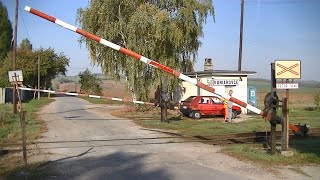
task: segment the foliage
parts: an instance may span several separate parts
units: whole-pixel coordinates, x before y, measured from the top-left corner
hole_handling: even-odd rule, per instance
[[[42,88],[51,86],[51,80],[60,74],[64,75],[67,71],[67,67],[69,64],[69,60],[63,53],[57,54],[52,48],[44,49],[37,49],[33,51],[32,46],[27,38],[21,42],[20,46],[17,50],[17,69],[22,70],[23,74],[24,80],[23,84],[29,86],[33,87],[37,86],[38,82],[38,59],[40,59],[40,84]],[[1,68],[0,66],[0,87],[5,87],[10,85],[8,80],[7,73],[10,70],[12,70],[12,51],[5,59]]]
[[[11,23],[8,17],[7,9],[3,6],[2,2],[0,0],[0,67],[2,63],[4,58],[5,58],[10,49],[11,45],[12,36],[12,32],[13,32]]]
[[[27,51],[31,52],[32,50],[32,45],[28,39],[23,39],[21,43],[20,44],[20,50],[23,51]]]
[[[160,63],[179,71],[190,68],[189,66],[195,62],[198,48],[201,43],[198,39],[202,34],[202,28],[208,15],[214,15],[213,5],[211,0],[149,0],[145,1],[139,0],[134,1],[128,0],[119,1],[107,0],[103,1],[97,0],[92,0],[87,8],[83,9],[78,9],[78,19],[84,30],[90,32],[106,39],[114,43],[148,57],[152,57]],[[133,93],[133,99],[137,94],[137,98],[141,100],[148,100],[150,88],[153,85],[159,84],[160,78],[164,76],[164,72],[154,69],[138,61],[133,61],[131,57],[126,56],[109,48],[100,45],[92,41],[82,37],[80,41],[85,43],[90,55],[92,62],[101,66],[103,73],[112,76],[118,80],[123,73],[127,78],[127,86]],[[175,86],[180,83],[179,79],[171,77],[168,82],[169,86],[169,92],[172,92]]]
[[[91,94],[100,95],[102,94],[102,89],[100,85],[102,83],[101,79],[95,76],[87,69],[83,72],[80,72],[79,75],[80,79],[79,82],[81,85],[81,91]]]
[[[320,109],[319,104],[320,106],[320,91],[319,91],[313,94],[315,95],[313,95],[314,101],[314,105],[316,106],[316,110],[319,110]]]

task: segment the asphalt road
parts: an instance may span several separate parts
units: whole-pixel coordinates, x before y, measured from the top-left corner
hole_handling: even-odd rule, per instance
[[[291,175],[283,171],[275,173],[246,162],[242,162],[219,152],[221,148],[219,146],[215,146],[194,142],[181,142],[181,139],[156,131],[144,129],[136,125],[131,120],[116,118],[110,115],[110,110],[114,109],[125,108],[124,106],[95,105],[81,99],[73,97],[57,97],[55,101],[41,110],[40,117],[47,122],[48,127],[48,131],[43,138],[39,140],[38,147],[49,161],[38,168],[35,178],[44,179],[98,179],[176,179],[180,180],[197,179],[201,180],[210,179],[266,179],[291,178]]]

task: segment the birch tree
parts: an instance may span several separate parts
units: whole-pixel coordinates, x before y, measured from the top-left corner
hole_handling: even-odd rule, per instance
[[[78,21],[83,29],[94,34],[158,62],[179,71],[185,71],[186,65],[195,64],[198,49],[201,43],[199,39],[203,34],[202,29],[207,17],[210,15],[214,18],[214,9],[211,0],[128,0],[91,0],[87,8],[82,9],[78,9]],[[181,82],[172,76],[169,76],[160,70],[157,70],[131,58],[86,38],[82,37],[79,43],[84,43],[89,52],[92,63],[102,67],[103,73],[118,79],[124,74],[127,78],[127,87],[131,90],[133,99],[148,100],[151,86],[159,84],[160,78],[164,76],[168,76],[168,84],[169,92],[172,92],[173,88]]]

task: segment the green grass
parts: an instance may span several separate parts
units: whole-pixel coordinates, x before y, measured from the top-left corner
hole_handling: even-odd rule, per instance
[[[284,155],[278,154],[272,155],[266,151],[263,144],[242,144],[230,145],[224,148],[222,151],[232,156],[242,160],[245,160],[269,166],[282,165],[297,165],[297,166],[305,164],[320,164],[320,157],[319,153],[320,147],[319,142],[318,144],[319,139],[311,139],[307,140],[303,140],[293,141],[290,145],[291,148],[289,150],[293,152],[293,156],[288,157],[282,156]],[[306,147],[315,146],[312,148],[306,148]]]
[[[164,129],[173,130],[177,131],[186,136],[191,136],[200,135],[204,136],[218,134],[241,133],[259,131],[265,131],[270,129],[270,123],[261,118],[261,117],[257,115],[253,115],[249,120],[237,123],[227,123],[217,122],[210,120],[203,120],[197,121],[190,118],[183,117],[182,120],[176,121],[174,120],[182,117],[175,116],[177,117],[172,116],[173,121],[169,123],[162,123],[157,119],[157,116],[154,116],[147,120],[144,119],[148,115],[142,114],[140,115],[136,115],[134,119],[139,119],[137,116],[144,117],[139,120],[136,120],[137,123],[142,126],[148,128]],[[301,123],[302,125],[306,124],[312,128],[320,127],[320,111],[312,111],[298,110],[299,109],[290,111],[289,118],[289,122],[293,124]],[[282,126],[278,125],[280,131]]]
[[[27,103],[23,103],[23,110],[26,111],[25,118],[26,126],[26,130],[27,140],[32,140],[40,136],[42,132],[44,132],[45,128],[43,124],[37,118],[35,112],[36,112],[43,106],[53,101],[54,100],[46,98],[42,98],[39,100],[31,100],[31,101]],[[3,122],[0,127],[0,142],[15,142],[21,139],[20,117],[19,113],[15,115],[12,114],[12,105],[2,104],[0,107],[2,109],[4,109],[10,113],[10,116],[3,120]]]

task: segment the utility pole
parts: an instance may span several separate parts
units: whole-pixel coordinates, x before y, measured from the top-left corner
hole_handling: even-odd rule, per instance
[[[40,55],[38,58],[38,100],[40,100]]]
[[[238,71],[241,71],[242,57],[242,47],[243,31],[243,22],[244,6],[244,0],[241,0],[241,9],[240,24],[240,34],[239,49],[238,64]]]
[[[16,57],[17,41],[17,32],[18,16],[18,0],[14,1],[16,2],[15,7],[15,12],[14,29],[14,34],[13,51],[13,69],[15,72],[16,68]],[[13,97],[12,95],[13,99],[12,98],[13,106],[13,113],[16,114],[17,114],[17,101],[16,96],[17,92],[16,85],[14,82],[13,89]]]

